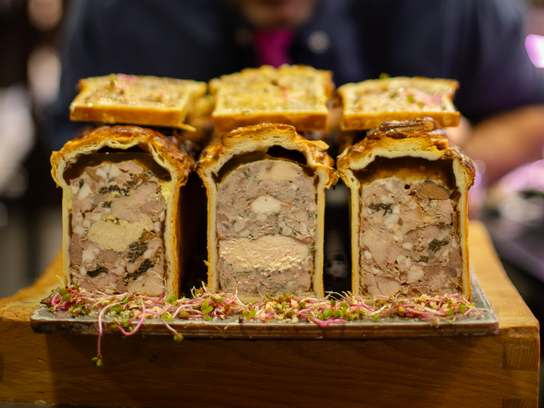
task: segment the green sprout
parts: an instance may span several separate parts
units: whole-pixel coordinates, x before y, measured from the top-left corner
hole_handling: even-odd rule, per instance
[[[92,358],[91,360],[96,363],[97,367],[103,367],[103,362],[102,358],[96,357]]]

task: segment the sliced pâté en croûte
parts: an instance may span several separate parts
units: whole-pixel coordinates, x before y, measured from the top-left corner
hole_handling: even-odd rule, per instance
[[[382,124],[380,128],[368,133],[365,139],[345,149],[337,160],[339,174],[351,191],[352,292],[371,298],[378,295],[409,297],[427,295],[458,293],[469,299],[471,293],[469,272],[467,196],[469,187],[473,184],[475,172],[472,161],[450,145],[447,138],[440,130],[436,130],[431,118],[415,122],[391,122]]]
[[[66,281],[93,292],[100,291],[108,294],[123,293],[145,293],[151,296],[167,295],[179,297],[181,229],[179,205],[180,189],[186,182],[194,162],[191,158],[181,151],[166,137],[155,131],[133,126],[102,126],[80,138],[67,142],[61,150],[51,155],[52,177],[63,190],[63,256]]]
[[[325,189],[335,184],[337,179],[332,160],[325,152],[328,146],[323,141],[309,141],[298,134],[293,126],[281,124],[262,124],[241,128],[223,135],[214,143],[204,150],[197,165],[197,171],[206,186],[208,198],[208,290],[215,292],[237,293],[243,300],[258,299],[265,295],[278,296],[285,294],[323,296],[323,250]]]

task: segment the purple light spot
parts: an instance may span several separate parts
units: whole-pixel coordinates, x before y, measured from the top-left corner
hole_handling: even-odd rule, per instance
[[[529,56],[533,64],[537,67],[544,68],[544,36],[542,36],[531,34],[526,37],[525,44],[526,49]]]

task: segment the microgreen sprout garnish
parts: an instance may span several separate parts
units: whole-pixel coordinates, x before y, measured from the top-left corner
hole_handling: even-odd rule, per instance
[[[115,327],[126,336],[131,336],[137,333],[147,319],[160,319],[176,342],[182,341],[183,337],[171,324],[177,320],[219,321],[231,318],[232,322],[246,323],[251,322],[313,322],[322,328],[335,323],[343,323],[362,320],[373,321],[378,324],[385,318],[415,318],[435,324],[442,322],[452,323],[466,316],[482,314],[484,309],[476,308],[474,304],[463,298],[459,294],[430,296],[424,294],[416,298],[406,298],[378,296],[372,299],[368,299],[348,293],[331,295],[326,298],[299,297],[285,294],[276,298],[269,295],[257,303],[245,304],[236,295],[212,293],[205,288],[191,290],[192,297],[177,299],[173,296],[167,299],[164,293],[157,298],[138,294],[128,294],[108,295],[102,292],[94,293],[89,292],[77,285],[67,286],[62,285],[59,289],[53,289],[50,295],[40,302],[58,317],[89,315],[98,317],[98,343],[97,356],[92,359],[98,367],[103,366],[103,357],[101,353],[101,340],[105,331],[105,318],[109,327]]]

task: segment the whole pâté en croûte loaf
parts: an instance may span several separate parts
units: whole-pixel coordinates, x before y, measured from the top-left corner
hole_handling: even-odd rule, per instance
[[[285,294],[323,296],[323,250],[325,189],[335,185],[337,178],[332,159],[324,152],[328,147],[323,141],[309,141],[298,134],[293,126],[281,124],[261,124],[241,128],[225,134],[204,150],[197,165],[197,171],[206,186],[208,199],[208,289],[213,292],[237,293],[244,300],[258,299],[268,294],[272,296],[279,296]]]
[[[63,190],[63,256],[66,281],[93,292],[100,291],[108,294],[121,293],[145,293],[151,296],[167,295],[179,295],[181,231],[179,204],[180,189],[186,182],[194,161],[160,133],[151,130],[133,126],[102,126],[80,138],[67,142],[61,150],[51,155],[52,177]]]
[[[389,122],[368,133],[365,139],[345,149],[338,159],[337,163],[339,174],[351,191],[352,288],[353,293],[369,297],[379,295],[409,297],[425,294],[429,295],[458,293],[469,299],[471,291],[469,271],[467,197],[469,188],[473,183],[475,171],[472,161],[450,145],[447,138],[440,130],[436,130],[434,121],[429,118],[415,122]]]
[[[341,128],[345,130],[360,130],[377,128],[383,122],[394,120],[411,121],[428,117],[434,119],[438,127],[452,127],[458,125],[460,115],[453,105],[452,100],[459,85],[457,81],[445,79],[434,79],[419,77],[394,77],[389,78],[369,80],[358,83],[349,83],[338,88],[337,92],[341,100],[342,105]]]
[[[217,133],[225,133],[238,127],[268,122],[281,123],[293,125],[299,131],[326,130],[329,113],[329,104],[334,87],[331,71],[317,70],[307,66],[297,65],[293,66],[283,65],[278,68],[267,66],[245,69],[238,73],[223,76],[210,82],[210,94],[215,97],[215,108],[212,114],[212,119]]]
[[[190,130],[195,130],[192,126],[185,124],[184,122],[194,103],[206,93],[207,83],[188,80],[183,80],[163,77],[126,75],[122,74],[112,74],[107,76],[93,77],[79,80],[79,86],[80,92],[70,106],[70,120],[75,121],[100,122],[106,124],[124,124],[169,127]]]

